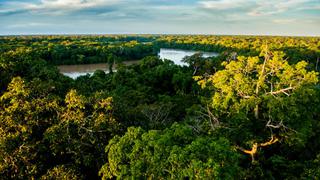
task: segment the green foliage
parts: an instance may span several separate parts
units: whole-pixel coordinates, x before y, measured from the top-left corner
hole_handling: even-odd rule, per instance
[[[318,154],[316,158],[316,159],[313,160],[308,162],[307,166],[304,170],[304,173],[302,175],[302,179],[316,179],[320,177],[320,155]]]
[[[26,86],[23,80],[18,76],[9,84],[8,89],[0,98],[0,131],[1,135],[0,142],[0,168],[2,176],[20,179],[25,177],[32,178],[37,177],[48,168],[47,161],[62,163],[70,161],[75,164],[80,164],[86,167],[93,168],[101,166],[104,161],[104,157],[102,153],[107,142],[117,130],[118,124],[112,116],[112,98],[102,96],[98,94],[88,101],[89,107],[85,97],[77,95],[76,90],[71,90],[67,95],[65,100],[66,106],[60,106],[57,100],[46,98],[33,96],[32,89]]]
[[[307,72],[306,68],[307,64],[306,62],[302,61],[295,65],[289,65],[287,61],[283,59],[284,54],[280,52],[274,52],[271,60],[266,60],[265,64],[257,57],[238,57],[238,59],[229,63],[224,63],[225,69],[217,72],[208,78],[196,76],[195,78],[201,87],[205,87],[208,83],[216,91],[212,99],[212,105],[214,109],[230,111],[232,109],[236,111],[239,111],[243,109],[251,109],[256,106],[257,103],[263,102],[270,97],[274,97],[277,96],[277,98],[286,97],[289,90],[295,90],[299,88],[316,84],[318,81],[317,76],[318,74],[314,72]],[[269,108],[274,107],[271,105],[267,105]],[[259,92],[255,92],[257,88],[259,88]]]
[[[307,70],[308,63],[302,61],[291,65],[285,60],[283,52],[269,52],[267,48],[260,54],[264,55],[263,59],[256,57],[248,57],[240,56],[235,60],[228,62],[224,62],[225,69],[221,70],[210,76],[195,76],[194,78],[202,88],[207,88],[212,91],[212,95],[208,101],[212,109],[213,117],[220,122],[216,130],[212,128],[213,134],[227,136],[236,144],[240,144],[240,146],[251,146],[251,150],[246,150],[241,147],[237,148],[247,154],[251,155],[253,163],[256,163],[255,158],[260,150],[279,141],[286,144],[267,149],[266,152],[259,153],[259,158],[262,162],[254,167],[246,173],[246,177],[255,179],[262,178],[270,178],[275,177],[292,179],[298,177],[301,170],[302,164],[295,158],[287,159],[289,154],[282,154],[283,149],[291,147],[297,150],[306,145],[308,139],[313,135],[315,130],[312,126],[319,123],[315,118],[315,114],[319,113],[317,93],[318,73]],[[268,136],[271,136],[271,140],[267,140]]]
[[[101,35],[97,36],[0,36],[0,179],[100,179],[98,171],[103,178],[136,179],[319,179],[320,120],[320,93],[318,75],[314,70],[319,71],[319,37],[284,37],[175,35]],[[55,65],[66,64],[85,64],[99,62],[108,64],[111,72],[113,64],[117,64],[117,72],[109,73],[97,71],[91,76],[84,76],[74,80],[62,75]],[[176,48],[220,53],[217,57],[204,58],[199,54],[184,58],[189,66],[179,66],[168,60],[162,60],[155,56],[161,48]],[[129,66],[121,65],[122,60],[140,60],[139,63]],[[254,164],[249,159],[248,152],[253,152]],[[198,82],[202,88],[193,80],[193,74]]]
[[[226,115],[229,117],[226,122],[227,126],[235,127],[255,122],[255,128],[249,131],[255,131],[260,128],[263,132],[264,126],[274,124],[279,125],[285,125],[282,127],[277,127],[283,132],[292,129],[304,135],[306,131],[310,130],[310,125],[313,117],[306,119],[302,122],[300,120],[307,110],[300,106],[305,105],[310,101],[301,102],[301,96],[307,99],[313,98],[315,94],[314,85],[318,82],[317,73],[313,71],[309,73],[306,69],[307,63],[302,61],[294,65],[289,65],[287,61],[283,59],[284,54],[280,52],[273,52],[269,60],[269,55],[265,55],[264,61],[257,57],[246,57],[240,56],[237,60],[224,63],[225,69],[217,72],[213,75],[208,77],[196,76],[194,77],[202,88],[209,87],[214,93],[210,101],[215,114],[220,117]],[[284,133],[280,135],[286,136]]]
[[[76,180],[83,179],[83,177],[76,171],[72,168],[68,167],[64,165],[59,165],[47,171],[47,173],[45,175],[41,176],[41,180]]]
[[[99,165],[104,161],[104,157],[101,154],[106,143],[117,131],[119,125],[112,116],[112,97],[104,98],[97,94],[87,105],[86,100],[83,96],[77,94],[76,90],[71,90],[66,96],[65,102],[66,106],[61,109],[59,116],[59,121],[47,129],[44,135],[44,139],[50,144],[50,149],[55,157],[63,159],[66,158],[71,158],[72,162],[79,165],[89,168],[94,168]],[[89,111],[85,109],[90,109]]]
[[[212,137],[202,136],[194,137],[194,133],[191,128],[179,124],[175,124],[171,127],[163,131],[157,131],[153,130],[146,132],[140,128],[129,127],[125,135],[121,137],[117,136],[112,139],[106,149],[108,156],[108,163],[103,166],[100,172],[104,179],[115,177],[120,179],[127,178],[145,178],[168,179],[181,179],[185,178],[198,179],[209,179],[213,178],[224,179],[236,178],[240,174],[240,168],[238,165],[238,160],[239,156],[231,146],[229,142],[224,138],[217,139]]]
[[[57,109],[58,105],[56,101],[47,98],[39,97],[34,97],[31,95],[31,91],[20,77],[12,78],[12,82],[8,85],[8,91],[3,94],[0,98],[0,171],[0,175],[5,177],[21,179],[21,178],[26,177],[30,178],[41,172],[41,169],[46,160],[45,144],[43,144],[42,138],[42,134],[48,126],[49,126],[54,122],[57,117]]]

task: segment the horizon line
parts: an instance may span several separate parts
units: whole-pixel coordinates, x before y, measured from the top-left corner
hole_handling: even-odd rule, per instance
[[[28,34],[0,34],[0,37],[17,36],[92,36],[111,35],[131,35],[135,36],[140,35],[151,35],[155,36],[168,35],[177,35],[184,36],[191,35],[196,36],[194,35],[211,36],[253,36],[272,37],[311,37],[320,38],[320,35],[282,35],[262,34],[222,34],[216,33],[218,34],[198,33],[30,33]]]

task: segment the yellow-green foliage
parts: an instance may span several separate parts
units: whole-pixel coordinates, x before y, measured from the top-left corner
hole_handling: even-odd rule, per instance
[[[304,60],[294,65],[290,65],[284,58],[284,53],[276,51],[271,54],[270,59],[266,60],[264,66],[264,59],[257,57],[248,57],[240,56],[237,60],[229,62],[224,62],[225,69],[217,72],[209,77],[199,76],[195,76],[194,78],[202,88],[208,87],[213,89],[214,93],[211,103],[212,107],[218,111],[224,111],[231,110],[239,111],[247,107],[249,110],[262,103],[268,96],[276,98],[289,96],[292,92],[303,87],[307,87],[310,85],[314,85],[318,82],[317,73],[313,71],[309,72],[306,70],[307,64]],[[258,85],[259,87],[259,92],[255,92]]]
[[[38,133],[51,124],[57,115],[57,109],[58,105],[57,102],[44,97],[32,97],[31,91],[20,77],[12,78],[12,82],[9,84],[8,89],[0,98],[0,172],[9,172],[6,174],[13,178],[32,177],[39,172],[38,171],[41,162],[37,162],[38,157],[37,156],[42,146],[41,143],[41,137]]]
[[[47,173],[41,177],[41,180],[76,180],[83,179],[79,173],[75,171],[72,167],[68,167],[64,165],[59,165],[47,171]]]

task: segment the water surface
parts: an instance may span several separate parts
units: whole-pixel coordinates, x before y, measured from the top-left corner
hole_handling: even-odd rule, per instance
[[[99,63],[97,64],[91,64],[69,65],[64,65],[58,66],[59,69],[61,73],[65,75],[74,79],[75,79],[80,76],[83,76],[88,74],[91,75],[97,70],[102,70],[107,73],[109,73],[109,68],[107,64],[108,63]],[[185,56],[190,56],[194,54],[199,52],[203,53],[203,57],[207,58],[208,57],[214,57],[218,56],[218,53],[210,52],[195,51],[191,50],[171,49],[161,48],[159,54],[158,52],[158,56],[162,59],[167,59],[173,61],[176,65],[183,65],[181,66],[188,65],[182,61]],[[135,64],[139,62],[135,60],[136,61],[124,61],[123,63],[127,65]],[[114,65],[112,70],[116,71],[116,65]]]
[[[187,65],[187,63],[182,62],[183,58],[187,56],[191,56],[195,54],[196,53],[202,53],[204,58],[210,57],[214,57],[218,56],[218,53],[212,52],[195,51],[191,50],[172,49],[161,48],[159,54],[158,54],[161,59],[168,59],[174,61],[175,64],[182,65]]]
[[[101,70],[105,72],[105,73],[109,73],[109,67],[107,63],[98,63],[96,64],[88,64],[70,65],[62,65],[58,66],[59,71],[66,76],[67,76],[74,79],[78,78],[79,76],[83,76],[88,74],[91,76],[97,70]],[[122,62],[126,65],[129,65],[138,63],[139,62],[135,60],[133,61],[126,61]],[[113,66],[113,71],[116,71],[116,65]]]

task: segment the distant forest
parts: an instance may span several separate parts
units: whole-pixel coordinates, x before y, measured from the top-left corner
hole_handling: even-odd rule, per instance
[[[320,68],[320,37],[238,36],[182,35],[76,35],[74,36],[0,36],[0,179],[163,179],[320,179],[320,85],[318,80]],[[57,66],[75,64],[93,64],[106,63],[111,67],[117,63],[117,71],[108,73],[98,69],[94,74],[72,79],[60,73]],[[158,54],[160,48],[169,48],[213,52],[219,53],[218,57],[203,57],[200,52],[182,59],[189,66],[179,66],[168,60],[159,59]],[[139,60],[138,64],[126,66],[121,62]]]

